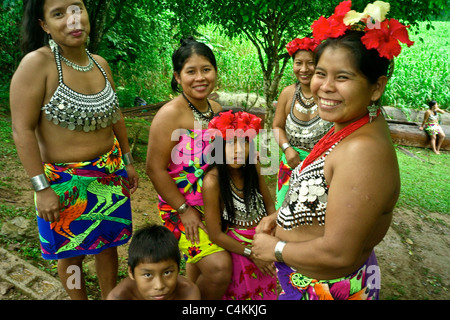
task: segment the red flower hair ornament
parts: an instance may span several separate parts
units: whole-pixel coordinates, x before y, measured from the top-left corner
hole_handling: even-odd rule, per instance
[[[247,112],[241,111],[235,113],[231,110],[227,110],[229,111],[218,113],[220,115],[215,117],[209,122],[208,129],[212,129],[211,130],[210,134],[214,137],[218,135],[222,136],[224,140],[230,140],[235,138],[233,137],[247,137],[250,139],[254,139],[259,132],[261,128],[261,118]]]
[[[297,38],[296,38],[287,44],[286,48],[290,56],[292,56],[299,50],[315,51],[316,47],[320,44],[320,41],[316,39],[312,38],[305,37],[301,39]]]
[[[401,46],[399,42],[405,43],[409,47],[415,43],[410,41],[407,29],[410,26],[405,26],[395,19],[384,19],[390,8],[390,4],[379,0],[367,5],[363,13],[359,13],[351,9],[351,0],[340,2],[336,8],[334,14],[327,18],[321,17],[312,24],[313,35],[316,40],[324,40],[328,38],[336,38],[345,34],[346,31],[351,29],[362,30],[366,33],[361,39],[362,42],[368,50],[372,49],[376,49],[380,56],[390,60],[399,55],[401,51]]]

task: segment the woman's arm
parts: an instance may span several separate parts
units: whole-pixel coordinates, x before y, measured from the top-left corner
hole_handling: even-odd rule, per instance
[[[291,104],[295,91],[295,85],[290,85],[283,90],[279,97],[275,114],[272,127],[275,138],[280,148],[283,148],[283,145],[288,142],[285,129],[285,125],[287,117],[290,112],[290,108]],[[298,153],[291,147],[287,147],[283,152],[285,153],[288,164],[291,168],[295,168],[300,162],[300,158]]]
[[[174,181],[167,171],[168,164],[170,163],[172,149],[177,143],[177,141],[172,141],[172,134],[177,130],[181,130],[180,113],[173,101],[160,109],[152,122],[150,129],[147,153],[146,172],[153,184],[157,192],[172,208],[177,209],[185,203],[185,199],[178,189]],[[185,228],[186,236],[192,243],[199,241],[198,228],[206,229],[200,218],[201,216],[200,212],[193,207],[189,206],[188,210],[179,216]]]
[[[424,118],[422,124],[419,128],[419,130],[423,130],[424,126],[427,121],[429,117],[430,111],[428,110],[426,110],[424,114]]]
[[[129,145],[128,136],[125,121],[121,111],[120,111],[120,120],[113,125],[113,131],[118,141],[123,155],[131,151]],[[139,177],[135,169],[133,164],[127,164],[126,169],[130,186],[130,192],[134,193],[138,187]],[[114,91],[115,91],[115,83],[113,77],[112,72],[106,60],[100,56],[94,55],[95,59],[99,62],[106,73],[109,81]]]
[[[27,173],[30,178],[40,175],[44,173],[40,149],[36,135],[38,129],[41,112],[41,108],[44,99],[46,86],[46,68],[47,60],[44,54],[38,51],[34,51],[26,56],[20,64],[11,81],[10,92],[10,102],[12,121],[12,132],[19,158]],[[59,202],[59,198],[50,187],[36,193],[36,202],[38,215],[47,221],[52,222],[58,220],[60,207]]]
[[[261,175],[261,170],[260,163],[257,163],[256,166],[259,182],[259,190],[263,198],[265,208],[268,215],[269,215],[276,211],[274,202],[268,187],[264,177],[265,176]]]
[[[285,127],[286,119],[290,111],[290,103],[292,99],[293,95],[295,91],[295,85],[291,85],[283,89],[280,95],[278,100],[273,122],[272,127],[274,134],[275,138],[280,148],[284,143],[288,142],[285,132]]]
[[[202,188],[203,195],[205,214],[205,218],[206,226],[210,240],[226,250],[237,254],[244,255],[244,250],[246,246],[240,243],[236,240],[228,236],[222,229],[222,221],[221,221],[223,202],[220,193],[220,188],[217,174],[217,170],[213,169],[206,174],[203,180],[203,190]]]

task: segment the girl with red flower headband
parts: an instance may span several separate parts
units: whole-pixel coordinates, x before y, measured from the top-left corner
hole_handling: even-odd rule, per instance
[[[208,170],[203,181],[203,187],[206,225],[209,237],[212,242],[230,252],[232,260],[232,277],[223,300],[277,300],[275,269],[272,262],[268,263],[255,258],[252,254],[251,245],[256,226],[264,216],[275,211],[274,204],[258,163],[251,160],[256,159],[256,152],[254,146],[254,139],[259,132],[261,119],[254,115],[241,111],[235,112],[231,110],[221,113],[210,122],[209,127],[214,138],[215,163]]]
[[[301,39],[297,38],[288,43],[287,50],[293,61],[293,70],[298,82],[283,89],[279,97],[272,127],[278,143],[283,152],[281,158],[277,177],[276,202],[276,210],[280,207],[283,202],[286,193],[289,186],[289,181],[292,170],[307,156],[314,146],[320,139],[331,127],[332,123],[322,120],[318,113],[317,106],[312,96],[310,84],[314,71],[314,51],[321,41],[311,38],[305,37]]]
[[[380,49],[386,44],[381,42],[374,48],[369,48],[365,42],[370,31],[356,31],[351,28],[342,31],[342,24],[364,19],[369,27],[367,13],[376,11],[382,21],[387,9],[386,3],[378,1],[373,4],[378,10],[370,7],[361,14],[350,12],[350,1],[344,1],[336,10],[333,19],[328,19],[329,29],[325,41],[317,48],[315,73],[311,81],[311,90],[318,104],[320,116],[325,120],[332,121],[335,125],[316,145],[307,158],[293,171],[285,200],[278,212],[264,219],[259,225],[253,243],[253,252],[257,258],[267,261],[276,261],[278,279],[283,290],[278,299],[378,299],[380,290],[380,271],[373,248],[381,241],[389,228],[400,190],[399,167],[386,120],[372,105],[376,105],[383,93],[388,80],[389,60]]]

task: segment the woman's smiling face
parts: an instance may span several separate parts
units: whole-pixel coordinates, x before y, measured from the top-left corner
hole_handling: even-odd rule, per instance
[[[368,111],[367,107],[374,101],[377,101],[381,96],[378,89],[378,84],[370,84],[368,80],[354,65],[352,56],[348,49],[337,47],[328,47],[323,52],[317,64],[315,72],[311,82],[311,89],[319,108],[319,114],[322,119],[336,123],[336,129],[344,127],[365,115]]]
[[[303,84],[309,86],[312,77],[314,73],[314,59],[312,51],[302,50],[298,50],[294,57],[293,71],[298,80]]]
[[[217,71],[208,59],[201,55],[194,54],[189,58],[186,61],[180,73],[174,73],[175,78],[182,88],[184,93],[192,100],[201,100],[206,99],[213,90],[214,89],[217,75]]]

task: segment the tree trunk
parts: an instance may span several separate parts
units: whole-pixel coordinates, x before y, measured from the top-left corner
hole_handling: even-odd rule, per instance
[[[105,13],[109,12],[112,0],[100,0],[96,1],[92,0],[86,0],[86,4],[88,9],[90,21],[91,30],[90,34],[89,51],[93,53],[98,53],[99,48],[104,32],[106,22],[107,14]]]

